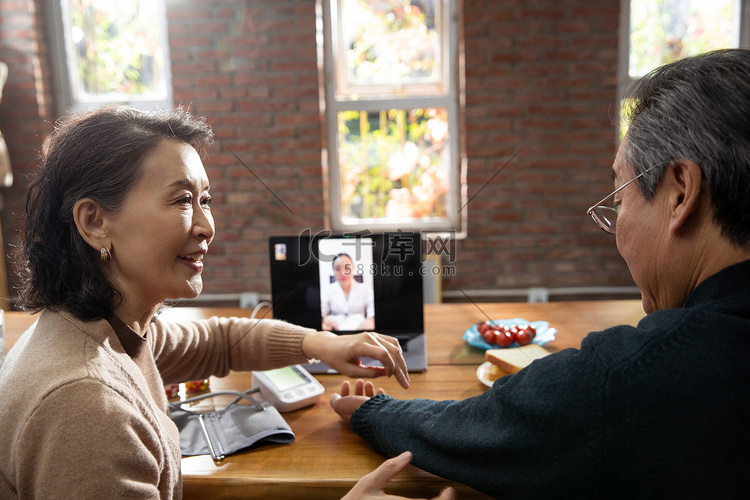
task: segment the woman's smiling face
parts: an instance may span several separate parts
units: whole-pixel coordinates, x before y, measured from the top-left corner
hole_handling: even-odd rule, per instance
[[[122,209],[110,217],[109,232],[112,248],[112,260],[105,267],[127,302],[136,307],[150,307],[168,298],[193,298],[202,291],[203,258],[215,234],[214,222],[211,212],[208,178],[199,155],[191,146],[176,140],[167,139],[163,141],[144,159],[141,178],[126,197]]]

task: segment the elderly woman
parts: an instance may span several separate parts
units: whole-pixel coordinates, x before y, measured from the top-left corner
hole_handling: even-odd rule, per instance
[[[38,174],[28,188],[25,223],[19,253],[23,284],[18,304],[28,312],[42,311],[38,321],[15,345],[0,370],[0,497],[5,498],[135,498],[179,498],[181,491],[179,434],[168,414],[163,384],[225,375],[231,370],[262,370],[319,359],[349,376],[395,375],[405,388],[409,379],[397,340],[370,332],[346,337],[299,327],[281,321],[215,317],[207,320],[175,322],[160,319],[157,312],[166,299],[196,297],[202,290],[203,259],[215,234],[209,183],[201,158],[214,137],[208,124],[180,109],[167,113],[147,113],[124,107],[109,107],[71,117],[56,128],[43,147]],[[360,356],[376,357],[384,366],[378,370],[359,365]]]

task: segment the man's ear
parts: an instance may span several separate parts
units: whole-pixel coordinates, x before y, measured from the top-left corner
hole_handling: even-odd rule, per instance
[[[73,217],[79,233],[86,242],[98,252],[103,247],[110,248],[110,243],[106,228],[106,212],[99,205],[96,201],[90,198],[84,198],[75,203],[73,210]]]
[[[669,190],[669,207],[671,215],[669,225],[670,232],[675,233],[686,226],[692,216],[697,215],[701,209],[704,199],[707,194],[703,189],[703,175],[699,166],[691,160],[681,159],[673,162],[667,169],[664,176],[665,185]]]

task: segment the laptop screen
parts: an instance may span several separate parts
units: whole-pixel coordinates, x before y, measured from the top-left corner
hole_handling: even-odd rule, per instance
[[[417,233],[331,234],[327,232],[315,235],[274,236],[269,239],[269,250],[273,308],[275,318],[318,330],[324,329],[340,333],[349,333],[370,330],[404,339],[423,333],[423,301],[421,236]]]

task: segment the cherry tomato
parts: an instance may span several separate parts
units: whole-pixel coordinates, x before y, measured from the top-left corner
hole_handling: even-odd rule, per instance
[[[527,345],[531,343],[531,339],[529,336],[528,331],[524,330],[522,330],[517,333],[516,337],[516,341],[521,345]]]
[[[493,344],[495,340],[494,331],[495,330],[487,329],[481,335],[485,342],[490,343],[488,344]]]
[[[495,330],[494,333],[495,338],[494,343],[500,347],[503,348],[509,347],[513,342],[514,340],[511,334],[508,330],[503,329],[501,330]]]
[[[517,335],[519,331],[519,325],[515,324],[512,324],[508,329],[508,330],[511,335],[513,339],[513,341],[517,341]]]
[[[478,332],[482,335],[484,335],[486,331],[491,330],[492,328],[488,320],[484,322],[481,322],[477,323],[477,328]]]
[[[536,333],[534,328],[528,325],[523,326],[519,326],[518,331],[516,335],[516,341],[521,345],[526,345],[530,344],[535,337]]]

